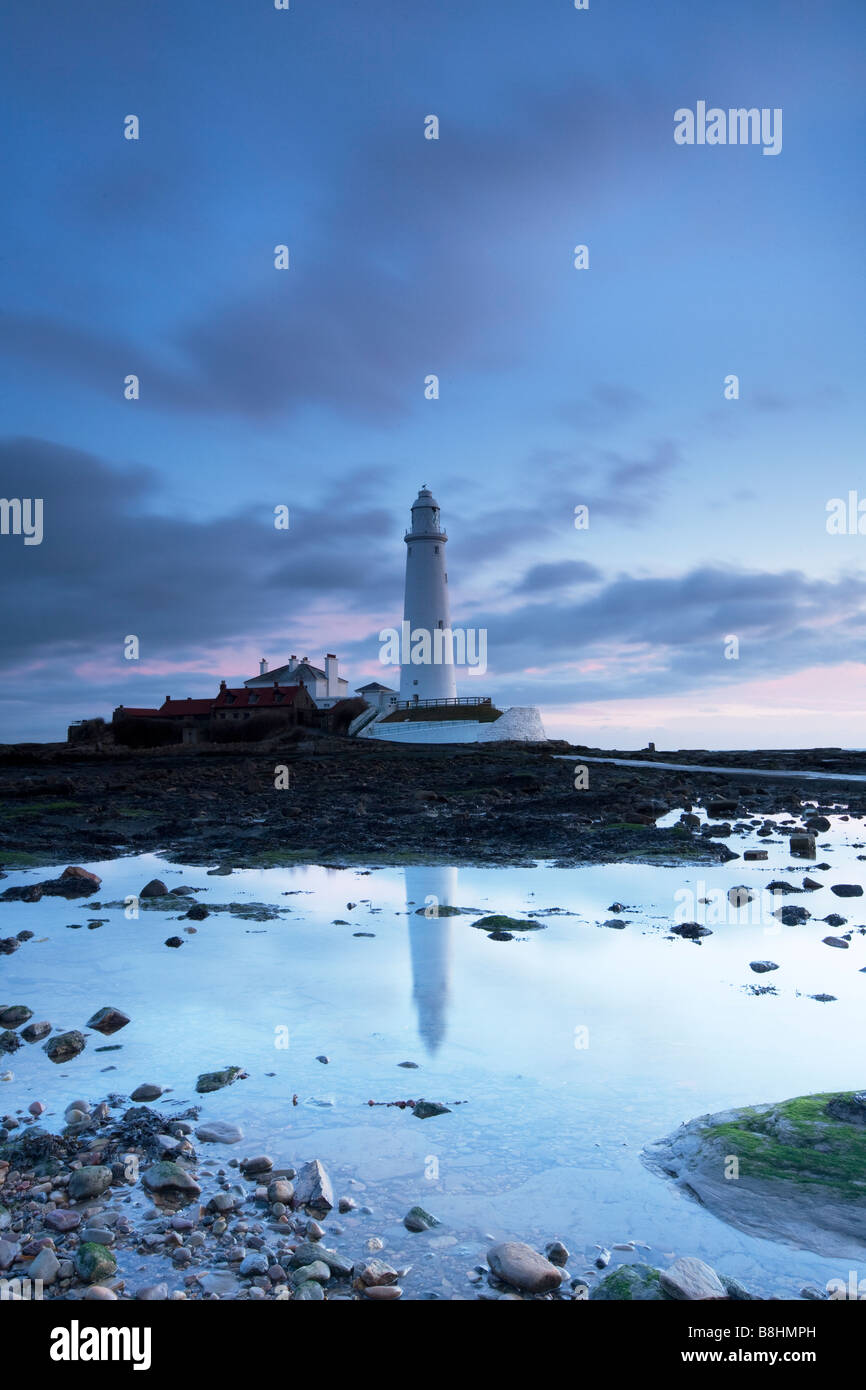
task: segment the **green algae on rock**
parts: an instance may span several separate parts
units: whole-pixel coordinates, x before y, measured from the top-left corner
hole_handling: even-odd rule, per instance
[[[698,1117],[643,1151],[644,1162],[651,1168],[670,1177],[718,1217],[747,1232],[829,1256],[862,1256],[866,1250],[866,1091],[810,1095]]]
[[[660,1283],[660,1270],[644,1264],[637,1263],[620,1266],[612,1271],[588,1293],[591,1301],[669,1301],[669,1297],[663,1290]]]
[[[543,924],[533,920],[518,919],[502,914],[495,914],[482,917],[471,925],[474,927],[489,932],[526,932],[546,929]]]

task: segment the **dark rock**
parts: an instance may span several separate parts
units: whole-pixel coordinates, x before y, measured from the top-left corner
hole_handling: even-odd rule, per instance
[[[61,1064],[80,1054],[86,1046],[86,1039],[80,1031],[71,1030],[52,1037],[43,1045],[43,1049],[54,1064]]]
[[[416,1205],[411,1208],[404,1218],[403,1225],[411,1232],[418,1233],[429,1230],[441,1224],[438,1219],[433,1216],[421,1207]]]
[[[130,1020],[128,1016],[119,1009],[109,1006],[105,1006],[97,1011],[88,1021],[87,1026],[107,1036],[112,1034],[129,1024]]]
[[[424,1099],[419,1099],[413,1108],[414,1117],[423,1119],[438,1116],[447,1113],[451,1113],[450,1109],[442,1104],[428,1101]]]
[[[23,1005],[11,1005],[0,1010],[0,1027],[11,1029],[19,1028],[22,1024],[26,1024],[32,1016],[32,1010]]]
[[[168,889],[166,885],[162,880],[156,879],[151,879],[141,890],[139,894],[139,898],[152,898],[168,896]]]
[[[641,1263],[624,1265],[612,1271],[592,1289],[589,1295],[589,1301],[667,1301],[668,1297],[661,1288],[659,1270]]]
[[[671,928],[672,933],[691,940],[702,938],[712,934],[712,930],[694,922],[690,922],[676,925]]]
[[[847,1124],[866,1125],[866,1090],[850,1094],[844,1094],[831,1098],[826,1107],[827,1113],[834,1118]]]
[[[38,1021],[27,1025],[28,1026],[21,1030],[21,1037],[28,1043],[34,1043],[41,1040],[49,1035],[52,1029],[52,1025],[46,1021]]]
[[[199,1093],[207,1093],[216,1091],[234,1083],[241,1073],[241,1067],[231,1066],[213,1072],[200,1074],[197,1080],[195,1089]]]
[[[98,1197],[110,1187],[112,1180],[112,1169],[104,1165],[93,1165],[74,1170],[70,1176],[67,1190],[70,1198],[77,1201]]]
[[[130,1099],[136,1102],[149,1102],[157,1099],[163,1095],[163,1088],[153,1083],[142,1083],[130,1094]]]
[[[103,1246],[90,1242],[80,1244],[75,1254],[75,1269],[80,1278],[90,1284],[97,1284],[112,1277],[116,1273],[117,1265],[114,1255]]]
[[[785,925],[801,925],[811,918],[811,913],[802,906],[788,905],[774,911],[773,915],[777,918]]]
[[[331,1181],[323,1165],[317,1158],[302,1166],[298,1174],[295,1184],[295,1205],[306,1207],[320,1214],[326,1214],[334,1207],[334,1196]]]
[[[816,845],[814,836],[809,834],[797,833],[791,835],[789,843],[790,853],[794,856],[804,858],[816,858]]]
[[[240,1162],[240,1167],[244,1174],[255,1175],[267,1173],[273,1168],[273,1160],[267,1155],[252,1156],[254,1157],[245,1158]]]
[[[191,1173],[179,1164],[170,1160],[162,1160],[152,1165],[142,1176],[142,1183],[147,1190],[190,1202],[201,1194],[201,1188]]]

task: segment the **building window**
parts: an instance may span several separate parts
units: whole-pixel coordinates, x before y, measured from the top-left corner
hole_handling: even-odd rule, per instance
[[[437,544],[434,548],[435,553],[438,554],[440,553],[440,548]]]

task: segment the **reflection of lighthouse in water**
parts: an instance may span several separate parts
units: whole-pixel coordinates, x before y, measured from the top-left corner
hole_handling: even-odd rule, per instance
[[[419,1033],[429,1052],[435,1052],[444,1040],[450,985],[451,948],[451,918],[424,915],[424,909],[434,914],[437,906],[457,906],[457,868],[441,866],[405,867],[406,896],[409,907],[409,934],[413,981],[413,996],[417,1007]]]

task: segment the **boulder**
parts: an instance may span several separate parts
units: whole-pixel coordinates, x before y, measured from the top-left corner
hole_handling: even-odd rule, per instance
[[[64,1234],[75,1229],[80,1225],[81,1219],[79,1213],[65,1208],[59,1208],[47,1213],[44,1219],[44,1224],[51,1229]]]
[[[83,1242],[76,1251],[74,1261],[76,1272],[80,1278],[89,1284],[100,1284],[114,1275],[117,1267],[114,1255],[103,1246],[92,1242]]]
[[[430,1214],[420,1206],[415,1205],[411,1208],[404,1218],[403,1223],[406,1229],[411,1232],[418,1233],[432,1229],[440,1224],[439,1220]]]
[[[811,918],[811,914],[808,910],[801,906],[791,905],[786,905],[774,911],[773,915],[785,925],[801,925]]]
[[[365,1264],[359,1271],[360,1278],[365,1286],[377,1286],[391,1284],[395,1284],[399,1276],[397,1271],[379,1259],[374,1259]]]
[[[149,1102],[158,1099],[163,1093],[163,1088],[153,1083],[142,1083],[130,1094],[130,1099],[136,1102]]]
[[[561,1287],[560,1271],[550,1261],[524,1243],[504,1241],[495,1244],[487,1250],[487,1262],[494,1274],[504,1281],[519,1289],[532,1293],[543,1293]]]
[[[353,1263],[337,1252],[327,1248],[317,1242],[306,1241],[298,1245],[291,1257],[289,1263],[293,1269],[298,1269],[317,1261],[324,1261],[333,1276],[340,1278],[348,1277],[353,1273]]]
[[[683,1301],[701,1301],[727,1299],[728,1295],[720,1280],[712,1268],[699,1259],[692,1257],[683,1257],[674,1261],[669,1268],[660,1272],[659,1280],[661,1288],[669,1297]]]
[[[816,855],[816,843],[814,835],[797,833],[790,836],[789,847],[792,856],[815,859]]]
[[[129,1024],[130,1019],[124,1012],[111,1006],[105,1006],[97,1011],[88,1021],[86,1026],[107,1036],[113,1034]]]
[[[163,897],[168,895],[168,890],[166,885],[162,880],[156,879],[151,879],[140,891],[139,898],[150,898]]]
[[[27,1025],[21,1032],[21,1037],[28,1043],[34,1043],[40,1041],[51,1033],[52,1029],[52,1025],[46,1021],[38,1021]]]
[[[61,1064],[70,1060],[82,1052],[86,1046],[86,1038],[79,1030],[71,1030],[66,1032],[58,1034],[51,1038],[44,1044],[43,1049],[54,1064]]]
[[[320,1214],[327,1214],[334,1206],[334,1196],[331,1181],[322,1163],[316,1158],[303,1166],[297,1176],[295,1184],[295,1205],[307,1207]]]
[[[241,1068],[236,1066],[230,1066],[213,1072],[200,1074],[197,1080],[195,1089],[199,1093],[209,1093],[223,1088],[234,1083],[241,1073]]]
[[[324,1261],[316,1260],[309,1264],[298,1267],[294,1275],[295,1283],[299,1285],[310,1280],[320,1283],[326,1283],[332,1277],[329,1266]]]
[[[93,1165],[74,1170],[70,1176],[67,1190],[70,1198],[79,1201],[100,1196],[111,1185],[112,1177],[112,1169],[104,1165]]]
[[[142,1184],[149,1192],[156,1192],[174,1199],[182,1198],[186,1201],[190,1201],[201,1194],[201,1188],[191,1173],[177,1163],[170,1160],[160,1160],[147,1169],[142,1176]]]
[[[32,1010],[23,1005],[12,1005],[0,1008],[0,1027],[11,1029],[19,1028],[22,1024],[26,1024],[32,1016]]]
[[[669,1297],[661,1287],[659,1270],[641,1263],[623,1265],[612,1271],[593,1288],[589,1295],[589,1301],[665,1301]]]
[[[449,1108],[439,1103],[428,1101],[424,1099],[419,1099],[413,1108],[413,1115],[417,1118],[423,1119],[438,1116],[447,1113],[451,1113]]]
[[[42,1248],[31,1263],[26,1276],[33,1280],[40,1280],[45,1287],[55,1284],[59,1274],[60,1263],[54,1251],[47,1246]]]
[[[244,1136],[241,1127],[225,1122],[211,1121],[200,1124],[195,1131],[196,1137],[202,1142],[234,1144],[240,1142]]]
[[[259,1155],[251,1157],[244,1158],[239,1165],[243,1173],[251,1176],[269,1173],[273,1166],[273,1161],[268,1155]]]

